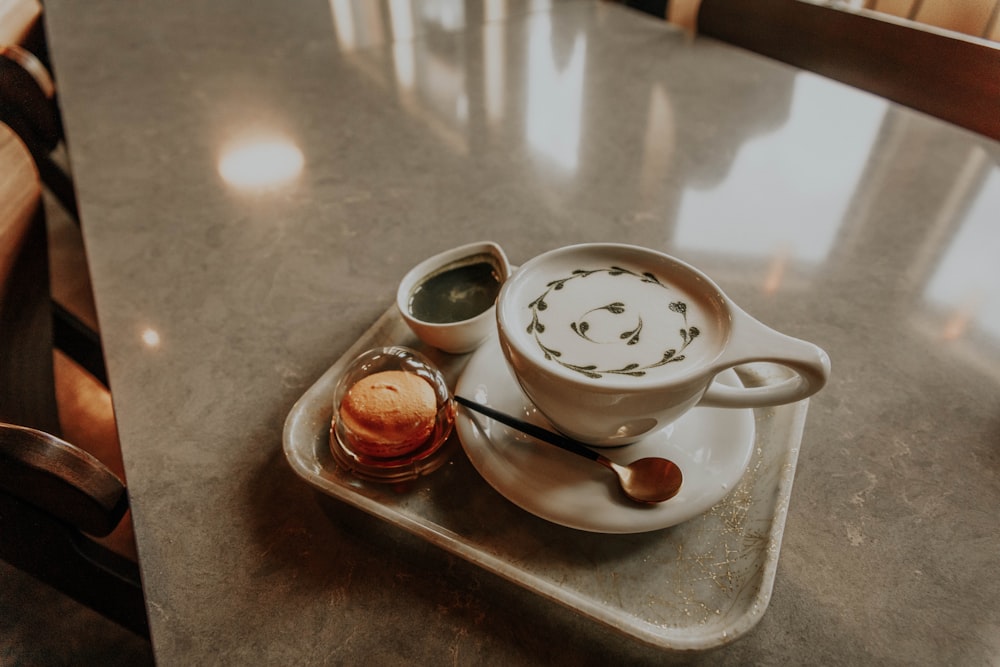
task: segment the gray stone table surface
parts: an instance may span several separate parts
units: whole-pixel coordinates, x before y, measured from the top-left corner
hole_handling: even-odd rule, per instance
[[[1000,532],[995,514],[1000,506],[1000,145],[864,93],[604,3],[263,0],[149,2],[49,0],[46,19],[119,423],[158,664],[659,664],[676,658],[710,665],[857,664],[993,665],[1000,659]],[[391,304],[397,282],[411,265],[442,249],[482,239],[496,240],[517,264],[548,248],[582,241],[621,241],[665,250],[703,268],[745,309],[776,328],[822,345],[834,360],[831,382],[810,404],[772,598],[767,614],[749,635],[705,655],[671,656],[622,637],[312,489],[294,474],[282,455],[282,425],[293,403]]]

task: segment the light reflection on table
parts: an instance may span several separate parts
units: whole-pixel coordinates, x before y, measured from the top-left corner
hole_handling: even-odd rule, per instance
[[[950,238],[943,239],[941,256],[928,277],[923,293],[924,306],[917,311],[928,315],[918,319],[918,326],[927,327],[926,334],[951,344],[965,357],[991,341],[994,349],[1000,348],[1000,264],[998,260],[997,216],[1000,211],[1000,167],[990,162],[982,151],[975,150],[970,155],[966,170],[960,172],[956,181],[956,189],[970,188],[971,192],[958,193],[963,200],[971,202],[964,214],[959,216],[961,223]],[[1000,378],[1000,363],[996,358],[979,354],[968,361]],[[978,340],[978,345],[962,344],[966,337]]]
[[[767,136],[747,141],[739,150],[723,183],[707,188],[691,187],[683,192],[674,238],[677,248],[743,258],[759,258],[783,262],[794,261],[815,267],[829,256],[851,200],[843,194],[856,191],[888,105],[878,98],[859,96],[837,105],[837,125],[815,126],[816,110],[827,108],[837,97],[836,85],[804,72],[795,77],[788,123]]]

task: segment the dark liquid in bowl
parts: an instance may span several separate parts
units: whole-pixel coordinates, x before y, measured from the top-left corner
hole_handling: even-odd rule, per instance
[[[484,312],[494,304],[501,286],[499,276],[494,266],[488,262],[476,262],[454,268],[435,275],[420,283],[414,290],[409,303],[410,312],[417,319],[431,323],[452,323],[472,318]]]

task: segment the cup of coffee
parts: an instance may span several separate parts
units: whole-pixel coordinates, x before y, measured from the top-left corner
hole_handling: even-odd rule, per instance
[[[498,298],[496,316],[501,346],[508,365],[525,394],[554,427],[569,437],[597,446],[626,445],[669,425],[695,405],[740,408],[772,406],[798,401],[814,394],[826,384],[830,370],[829,356],[817,345],[776,332],[744,312],[705,274],[678,259],[650,249],[622,244],[598,243],[569,246],[550,251],[525,262],[504,284]],[[778,384],[749,388],[728,386],[714,381],[717,374],[738,365],[760,361],[778,363],[793,371],[792,377]]]

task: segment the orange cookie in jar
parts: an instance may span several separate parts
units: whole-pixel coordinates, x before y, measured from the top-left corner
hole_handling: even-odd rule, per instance
[[[334,396],[334,415],[331,426],[331,450],[337,463],[362,478],[380,481],[398,481],[414,478],[438,468],[446,457],[438,454],[452,430],[455,410],[443,376],[428,360],[414,350],[396,346],[368,351],[356,359],[343,374]]]

